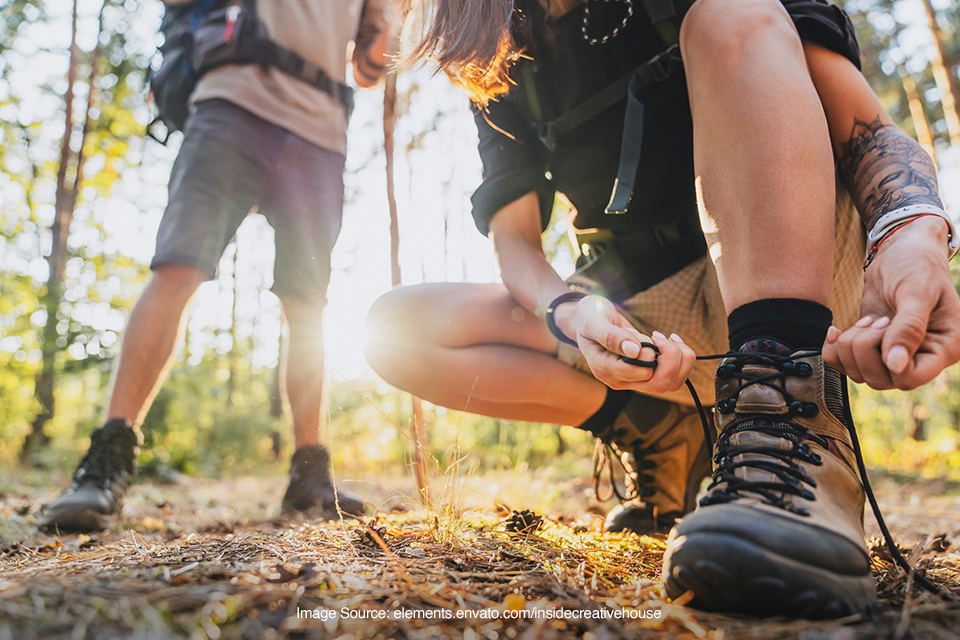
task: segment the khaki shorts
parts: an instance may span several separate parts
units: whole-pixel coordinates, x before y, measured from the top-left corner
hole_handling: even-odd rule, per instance
[[[726,313],[713,262],[707,257],[703,257],[663,281],[625,301],[619,308],[638,330],[647,335],[656,330],[666,335],[677,333],[699,356],[724,353],[729,350]],[[863,285],[863,263],[865,252],[865,234],[861,221],[846,192],[841,191],[838,198],[836,222],[833,282],[832,290],[834,325],[845,330],[858,319]],[[714,376],[718,360],[699,360],[690,376],[702,403],[712,405],[715,400]],[[583,355],[574,347],[561,343],[557,358],[561,361],[589,374],[590,370]],[[656,396],[678,403],[692,405],[693,401],[687,389],[683,388],[676,392]]]

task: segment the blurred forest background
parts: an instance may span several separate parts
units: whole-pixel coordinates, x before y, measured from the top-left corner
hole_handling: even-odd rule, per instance
[[[180,136],[164,146],[144,135],[151,116],[145,81],[159,40],[157,29],[162,10],[159,0],[4,0],[0,30],[0,475],[12,478],[29,468],[70,472],[87,446],[87,435],[102,422],[102,409],[124,321],[148,277],[153,236],[166,199],[166,181]],[[363,314],[371,301],[396,282],[496,279],[490,248],[469,220],[469,197],[480,176],[469,106],[443,79],[418,70],[401,72],[377,90],[362,92],[351,124],[344,233],[338,245],[325,334],[330,355],[329,431],[339,476],[403,472],[411,457],[412,399],[376,379],[358,356]],[[253,215],[223,256],[219,280],[202,286],[177,363],[143,426],[147,444],[141,457],[141,474],[275,474],[285,471],[291,445],[277,389],[277,362],[282,331],[277,301],[269,292],[273,239],[266,222]],[[896,121],[939,160],[946,207],[956,219],[960,210],[960,129],[957,63],[960,58],[960,0],[848,0],[844,3],[858,30],[867,77]],[[902,476],[960,478],[960,367],[952,367],[931,384],[908,394],[855,388],[854,405],[868,467]],[[593,441],[571,428],[488,419],[423,404],[427,447],[444,469],[459,451],[470,455],[470,466],[491,469],[553,465],[583,468]],[[573,271],[564,213],[559,207],[545,240],[561,273]],[[391,269],[391,219],[386,189],[384,137],[392,138],[398,250]]]

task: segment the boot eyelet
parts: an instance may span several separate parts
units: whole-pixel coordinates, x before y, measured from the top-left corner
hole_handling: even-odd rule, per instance
[[[734,412],[736,405],[736,398],[734,397],[723,399],[716,404],[718,412],[725,415]]]
[[[810,453],[809,457],[811,461],[812,462],[818,466],[822,464],[822,458],[816,453]]]
[[[730,379],[735,372],[737,372],[737,367],[736,363],[728,363],[720,366],[717,370],[717,378],[723,380]]]
[[[812,501],[816,500],[815,494],[807,489],[803,489],[799,495],[803,498]]]
[[[781,367],[782,371],[803,377],[809,377],[812,373],[812,368],[810,364],[805,362],[791,362],[793,361],[784,363]]]

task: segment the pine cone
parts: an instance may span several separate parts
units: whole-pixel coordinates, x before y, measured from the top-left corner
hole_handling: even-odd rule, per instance
[[[505,525],[506,531],[514,533],[533,533],[540,529],[543,523],[543,517],[529,510],[525,509],[520,511],[513,510],[506,520]]]

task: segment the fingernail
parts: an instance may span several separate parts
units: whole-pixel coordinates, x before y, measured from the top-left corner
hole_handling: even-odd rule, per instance
[[[906,368],[909,360],[909,356],[907,350],[903,346],[897,345],[892,347],[887,356],[886,363],[889,370],[896,374],[902,373]]]
[[[877,329],[881,329],[889,325],[890,321],[889,317],[881,317],[872,324],[872,328]]]
[[[681,337],[678,334],[674,333],[671,335],[669,339],[674,342],[678,344],[685,344]]]
[[[839,329],[834,326],[830,326],[827,333],[826,338],[827,342],[833,342],[837,340],[841,333]]]
[[[638,358],[641,349],[639,345],[633,342],[628,340],[624,340],[621,344],[621,350],[623,354],[627,357],[632,358]]]
[[[658,331],[654,331],[652,334],[653,337],[661,340],[665,340],[666,336],[665,335]]]
[[[873,323],[873,318],[870,316],[865,316],[858,321],[855,326],[859,328],[865,328],[869,326]]]

